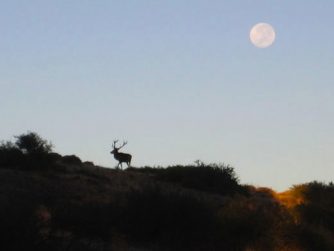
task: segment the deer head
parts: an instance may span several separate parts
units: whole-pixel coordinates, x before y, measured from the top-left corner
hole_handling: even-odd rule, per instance
[[[113,149],[111,152],[111,154],[118,153],[119,150],[127,144],[126,140],[125,142],[124,140],[123,143],[120,147],[116,147],[116,142],[117,144],[118,140],[114,140],[112,145]]]

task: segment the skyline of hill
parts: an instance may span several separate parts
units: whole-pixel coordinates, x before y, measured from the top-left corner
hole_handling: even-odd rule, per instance
[[[237,175],[231,166],[219,164],[206,164],[199,161],[192,165],[177,165],[164,168],[155,167],[129,168],[124,170],[99,167],[88,161],[83,162],[75,155],[62,156],[52,151],[52,144],[35,134],[21,134],[15,143],[5,142],[0,147],[0,248],[5,251],[29,249],[35,250],[103,251],[198,250],[312,251],[316,250],[329,251],[334,249],[334,186],[332,182],[327,184],[316,181],[309,183],[295,185],[285,192],[278,193],[270,188],[253,186],[241,184]]]

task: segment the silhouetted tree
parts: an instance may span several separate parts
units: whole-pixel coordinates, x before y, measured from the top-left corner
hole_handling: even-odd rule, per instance
[[[48,142],[40,137],[37,133],[33,132],[28,132],[30,133],[18,135],[20,136],[15,136],[16,140],[17,139],[15,143],[17,147],[23,151],[23,153],[29,154],[40,153],[50,153],[52,149],[52,143]]]

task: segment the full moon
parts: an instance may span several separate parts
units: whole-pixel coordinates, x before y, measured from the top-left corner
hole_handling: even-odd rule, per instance
[[[275,40],[276,35],[275,32],[274,28],[269,24],[265,23],[258,23],[251,29],[250,34],[250,39],[251,41],[256,47],[261,48],[265,48],[271,46]]]

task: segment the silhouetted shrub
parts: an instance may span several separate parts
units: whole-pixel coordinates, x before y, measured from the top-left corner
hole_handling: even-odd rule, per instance
[[[86,161],[82,163],[85,165],[88,166],[94,166],[94,162],[88,161]]]
[[[198,165],[191,165],[183,166],[179,165],[175,166],[171,166],[166,168],[152,168],[148,167],[135,169],[134,167],[127,170],[134,171],[146,173],[150,173],[156,176],[159,180],[173,183],[178,184],[184,187],[195,189],[207,192],[214,193],[222,195],[231,195],[237,193],[247,193],[247,189],[238,184],[238,179],[233,168],[227,165],[219,164],[210,164],[208,165],[201,163]]]
[[[9,142],[2,143],[0,146],[0,164],[1,166],[25,168],[25,169],[44,168],[48,167],[52,162],[54,156],[50,155],[50,152],[52,148],[52,144],[43,139],[37,134],[33,132],[28,132],[30,133],[20,135],[15,137],[16,139],[15,143]]]
[[[301,219],[304,223],[321,226],[329,229],[334,232],[334,184],[326,184],[319,182],[312,182],[296,186],[292,189],[299,190],[302,203],[297,205],[296,209],[299,214]]]
[[[78,157],[74,155],[65,155],[67,156],[63,156],[61,159],[61,162],[66,164],[75,165],[81,165],[82,163],[81,159]]]
[[[295,197],[298,202],[292,209],[295,214],[296,214],[299,240],[305,250],[323,250],[325,251],[334,250],[334,238],[333,240],[334,232],[334,187],[333,183],[326,184],[319,182],[312,182],[294,186],[288,192]]]
[[[54,163],[62,159],[62,156],[60,154],[53,152],[49,153],[48,152],[48,157],[50,160],[50,161]]]
[[[286,208],[282,206],[279,202],[268,193],[262,190],[249,196],[237,196],[230,198],[227,204],[219,210],[219,221],[221,224],[222,239],[231,246],[240,250],[277,250],[281,250],[281,247],[287,245],[286,235],[290,234],[289,229],[290,225],[293,224],[293,220]]]
[[[5,142],[0,144],[0,167],[4,167],[21,166],[24,161],[24,156],[20,149],[15,145],[11,142]]]

